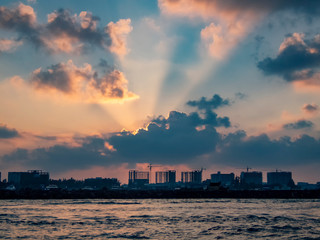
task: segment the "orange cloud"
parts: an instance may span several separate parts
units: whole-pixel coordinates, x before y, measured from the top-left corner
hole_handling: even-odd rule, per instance
[[[225,4],[220,1],[213,0],[211,1],[203,0],[199,1],[193,0],[188,1],[178,0],[173,1],[171,0],[159,0],[159,6],[163,13],[170,15],[174,15],[183,16],[191,18],[200,17],[206,21],[214,21],[201,31],[201,38],[209,50],[210,55],[218,59],[222,59],[228,56],[230,52],[252,29],[255,25],[265,14],[268,10],[259,9],[258,12],[256,8],[248,6],[248,8],[239,8],[236,3],[230,4]]]
[[[24,43],[22,41],[18,41],[11,39],[0,39],[0,52],[7,52],[17,50],[15,49]]]
[[[31,83],[34,88],[43,92],[54,94],[57,93],[61,93],[69,98],[82,101],[99,103],[112,102],[121,102],[138,98],[138,96],[128,90],[127,85],[128,82],[123,73],[118,70],[114,70],[107,72],[104,76],[99,77],[97,72],[93,70],[91,65],[86,63],[82,67],[78,67],[73,64],[72,60],[70,60],[66,63],[61,63],[53,65],[45,70],[37,69],[31,74]]]
[[[107,25],[106,32],[109,34],[112,41],[110,48],[109,46],[110,51],[120,56],[122,56],[128,53],[127,44],[127,35],[132,31],[131,20],[129,19],[120,19],[117,23],[111,22]]]
[[[28,17],[30,22],[33,24],[37,23],[36,22],[36,15],[33,8],[31,6],[25,5],[22,3],[21,2],[18,6],[17,10],[22,17],[24,16]]]
[[[312,76],[308,76],[308,74],[304,72],[308,72],[308,70],[304,70],[294,74],[297,76],[297,80],[293,82],[292,83],[295,90],[295,91],[305,93],[303,92],[308,92],[319,93],[320,91],[320,73],[314,73]]]

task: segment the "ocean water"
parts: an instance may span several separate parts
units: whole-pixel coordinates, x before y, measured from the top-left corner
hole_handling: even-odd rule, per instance
[[[251,200],[241,199],[176,199],[160,200],[154,199],[140,200],[93,200],[0,200],[0,239],[320,239],[320,200],[282,200],[270,199],[266,200],[256,199]]]

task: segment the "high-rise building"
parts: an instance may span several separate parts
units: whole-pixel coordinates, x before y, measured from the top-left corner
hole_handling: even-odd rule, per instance
[[[226,174],[221,174],[221,172],[219,171],[215,174],[211,174],[211,182],[214,183],[218,183],[220,182],[222,186],[231,186],[234,182],[235,177],[234,173]]]
[[[267,175],[267,181],[268,185],[286,186],[290,186],[290,185],[294,184],[293,181],[292,176],[292,172],[287,172],[277,171],[275,172],[268,172]]]
[[[30,170],[26,172],[8,172],[8,182],[15,185],[15,187],[25,187],[38,188],[42,186],[44,187],[45,186],[49,184],[49,173],[41,170]]]
[[[157,171],[156,174],[156,183],[168,183],[172,184],[176,182],[176,171],[174,170],[170,170],[168,171]]]
[[[248,172],[241,172],[240,179],[241,186],[242,185],[258,186],[262,186],[262,172],[255,172],[257,171],[250,172],[246,171]]]
[[[197,170],[195,171],[181,172],[181,182],[186,183],[195,183],[199,184],[202,183],[202,170]]]
[[[145,171],[130,170],[129,173],[129,181],[128,183],[129,185],[142,186],[146,184],[149,184],[149,172]]]

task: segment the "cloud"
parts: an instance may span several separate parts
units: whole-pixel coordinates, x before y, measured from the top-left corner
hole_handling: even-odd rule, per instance
[[[284,136],[277,140],[271,140],[265,133],[258,136],[247,136],[244,131],[239,131],[241,132],[232,133],[226,136],[217,147],[218,150],[212,156],[212,160],[215,162],[231,166],[242,166],[265,167],[271,168],[272,167],[289,167],[306,164],[310,164],[319,162],[320,146],[320,140],[307,135],[303,135],[295,139],[285,136]]]
[[[311,0],[306,3],[299,0],[262,0],[258,1],[250,0],[245,0],[240,2],[236,0],[228,0],[224,1],[214,0],[158,0],[158,3],[161,10],[168,14],[174,14],[194,16],[209,17],[222,14],[223,15],[227,13],[231,15],[238,15],[247,12],[255,12],[259,13],[280,11],[287,10],[293,10],[296,12],[300,12],[315,16],[317,16],[320,12],[320,3],[316,0]]]
[[[1,165],[7,168],[14,166],[22,166],[27,169],[34,168],[45,169],[54,173],[66,173],[72,170],[82,170],[94,167],[118,166],[127,163],[131,165],[141,162],[147,162],[172,165],[183,164],[195,166],[199,160],[209,166],[218,165],[230,166],[275,167],[289,167],[301,165],[318,163],[320,154],[320,140],[305,134],[295,138],[284,136],[279,139],[271,139],[265,134],[254,136],[247,136],[246,132],[242,130],[223,135],[215,129],[220,126],[227,126],[211,110],[212,116],[205,115],[201,117],[198,112],[186,113],[171,111],[168,117],[159,116],[150,120],[146,127],[133,131],[126,131],[110,134],[80,137],[74,137],[72,143],[58,143],[53,146],[29,150],[20,148],[0,158]]]
[[[13,138],[20,137],[20,135],[16,129],[12,129],[7,127],[6,125],[2,124],[0,124],[0,139],[9,139]]]
[[[200,100],[196,101],[196,100],[189,101],[188,100],[187,105],[194,107],[196,107],[200,110],[204,110],[217,109],[217,108],[230,105],[230,101],[228,99],[224,99],[219,95],[215,94],[211,99],[207,100],[206,97],[202,97]]]
[[[51,172],[65,172],[74,169],[84,169],[93,166],[106,166],[111,164],[108,160],[107,156],[110,152],[104,145],[105,141],[101,138],[97,136],[89,136],[82,139],[82,143],[78,146],[68,146],[68,144],[60,144],[45,148],[39,148],[31,150],[23,149],[17,149],[10,154],[4,155],[1,160],[3,165],[8,166],[11,164],[20,164],[25,166],[45,169]]]
[[[318,111],[319,110],[319,106],[316,104],[306,104],[302,107],[303,111],[304,111],[308,113],[313,113]]]
[[[72,60],[70,60],[66,63],[60,63],[47,68],[48,69],[42,70],[41,68],[37,69],[32,73],[30,81],[34,88],[43,91],[57,91],[74,98],[91,102],[106,102],[114,100],[118,101],[134,99],[139,96],[127,90],[127,81],[123,73],[118,70],[107,71],[104,75],[100,77],[98,72],[94,71],[90,64],[84,64],[83,67],[78,67],[73,64]]]
[[[216,131],[215,127],[230,127],[230,122],[228,117],[218,117],[216,113],[208,109],[202,118],[196,111],[189,114],[175,111],[171,111],[168,117],[160,116],[151,120],[145,129],[140,129],[134,132],[125,131],[117,134],[109,138],[108,142],[113,146],[116,151],[115,153],[119,158],[140,160],[141,161],[149,161],[155,159],[161,160],[167,163],[173,160],[180,162],[192,161],[193,158],[214,151],[215,145],[219,142],[220,134]]]
[[[52,141],[56,141],[58,138],[55,136],[47,136],[35,135],[35,137],[43,140]]]
[[[206,22],[211,21],[211,23],[201,31],[201,38],[209,50],[209,52],[214,58],[223,59],[228,56],[230,52],[256,25],[259,21],[272,12],[287,10],[292,10],[296,13],[308,14],[308,16],[317,16],[320,12],[320,3],[315,0],[309,1],[307,3],[296,0],[262,0],[258,1],[250,0],[241,1],[233,0],[222,1],[216,0],[158,0],[158,5],[162,12],[168,15],[187,17],[192,19],[198,17],[202,18]]]
[[[109,46],[110,51],[120,56],[126,55],[128,51],[126,39],[128,34],[132,31],[131,20],[129,19],[120,19],[119,21],[115,23],[111,22],[107,25],[106,30],[106,31],[109,35],[112,41],[110,48]]]
[[[239,21],[233,25],[227,27],[223,27],[214,23],[212,23],[208,26],[201,30],[201,38],[209,50],[209,52],[214,58],[219,59],[224,59],[235,46],[246,36],[249,31],[248,28],[251,28],[250,24]]]
[[[301,129],[312,128],[314,126],[313,122],[306,120],[298,120],[298,121],[291,123],[290,123],[283,125],[283,128],[289,130],[296,130]]]
[[[0,38],[0,52],[9,52],[14,51],[21,45],[22,45],[23,42],[18,40],[8,39],[6,39]]]
[[[127,53],[126,38],[132,29],[130,23],[130,19],[120,19],[117,23],[110,22],[104,29],[98,27],[99,17],[95,16],[90,12],[82,11],[79,15],[73,14],[69,11],[64,9],[60,9],[49,14],[47,23],[43,24],[39,24],[36,19],[36,15],[32,7],[21,3],[15,8],[0,7],[0,29],[4,29],[13,31],[19,33],[19,38],[27,40],[35,45],[35,47],[42,47],[53,53],[59,52],[74,53],[82,53],[93,47],[98,47],[110,51],[114,54],[123,56]]]
[[[289,82],[299,82],[305,85],[319,85],[319,75],[317,71],[320,61],[320,35],[316,35],[313,39],[305,39],[305,35],[301,33],[295,33],[285,38],[285,39],[280,46],[278,54],[274,59],[269,57],[259,62],[257,66],[266,75],[277,75],[283,77],[283,79]]]
[[[0,7],[0,26],[1,28],[9,30],[13,29],[19,32],[23,33],[32,32],[35,26],[36,22],[36,15],[32,7],[20,3],[17,7],[12,9],[1,6]]]

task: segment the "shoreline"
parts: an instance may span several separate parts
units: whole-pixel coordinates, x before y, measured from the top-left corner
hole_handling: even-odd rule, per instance
[[[98,190],[67,190],[63,189],[45,190],[22,189],[14,191],[6,190],[0,190],[0,200],[21,199],[34,199],[32,200],[41,199],[178,199],[189,198],[193,199],[208,198],[213,198],[217,199],[220,198],[243,199],[320,199],[320,190],[223,190],[219,191],[195,190],[188,189],[170,190],[110,190],[106,189]]]

